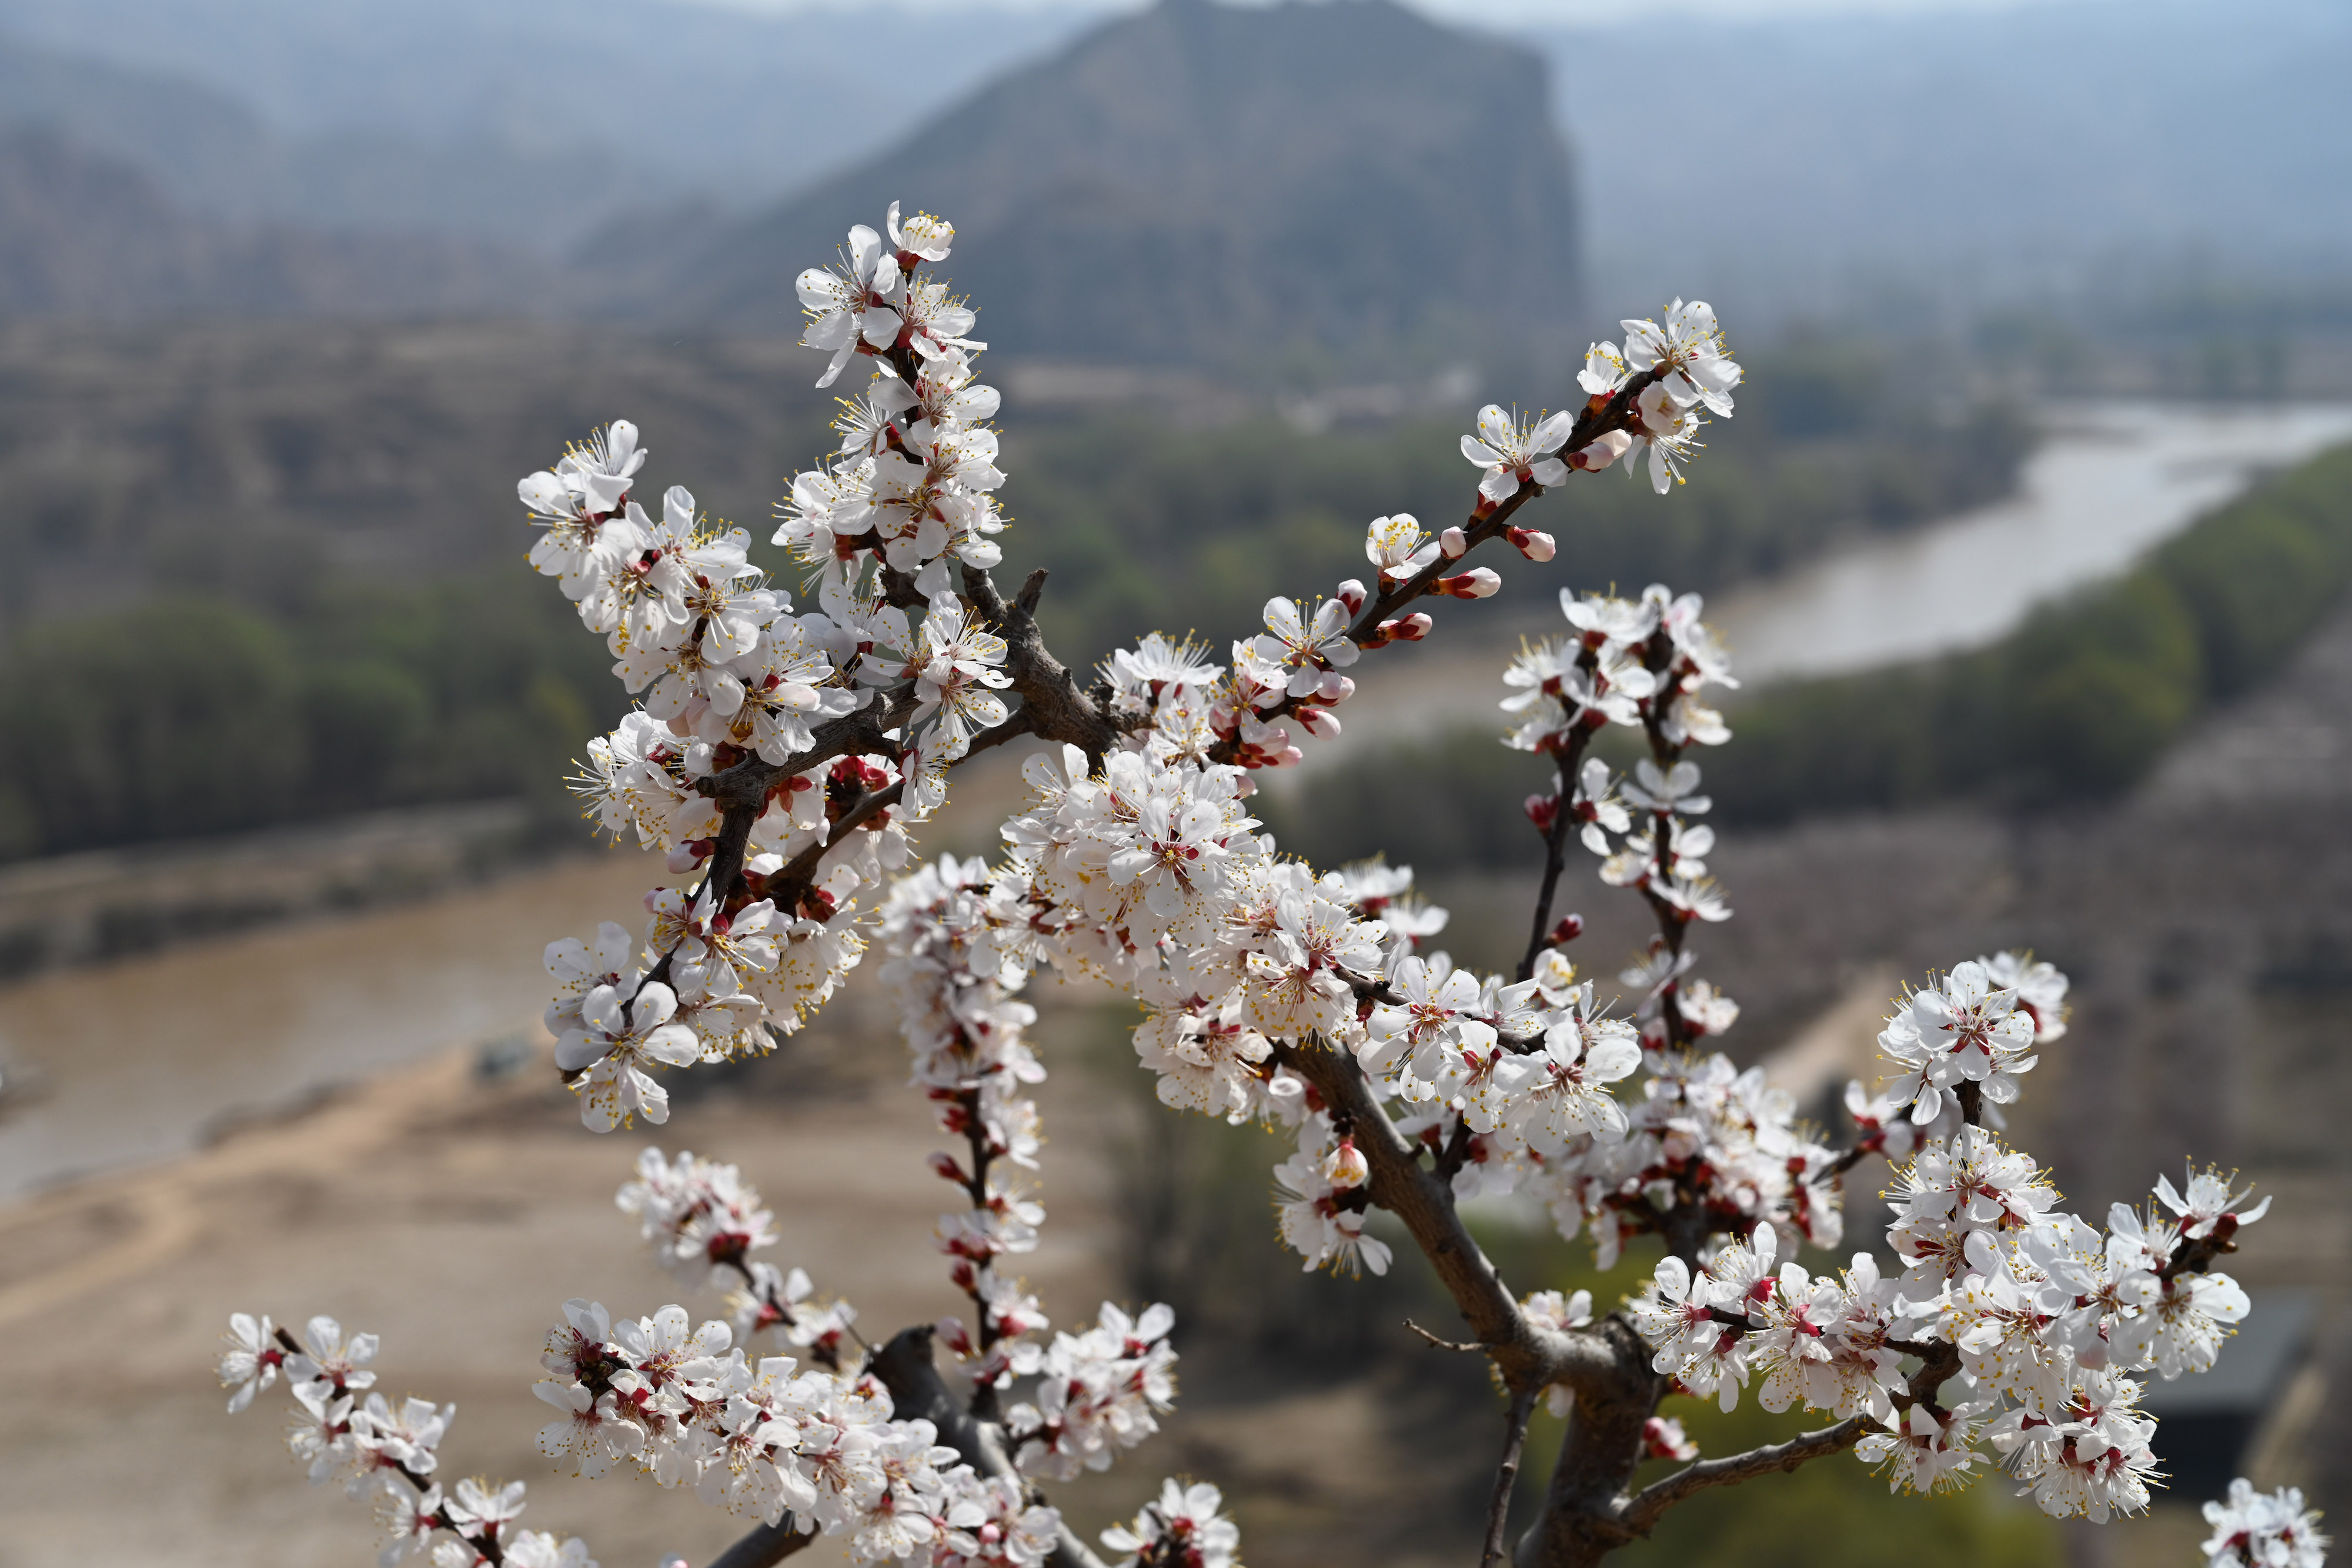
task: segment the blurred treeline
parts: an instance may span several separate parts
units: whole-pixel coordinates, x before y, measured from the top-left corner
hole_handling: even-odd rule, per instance
[[[600,641],[587,635],[553,586],[520,569],[443,583],[390,588],[333,583],[274,616],[217,599],[168,597],[104,615],[36,624],[13,638],[0,720],[15,741],[0,758],[0,856],[15,857],[244,828],[427,801],[525,796],[550,822],[569,817],[562,779],[586,736],[617,720],[624,700]]]
[[[1980,651],[1841,677],[1776,685],[1726,702],[1734,741],[1701,757],[1717,820],[1765,824],[1826,810],[1893,808],[1955,799],[2018,806],[2112,796],[2139,779],[2198,714],[2275,674],[2352,583],[2352,446],[2336,448],[2204,517],[2124,576],[2039,609],[2018,632]],[[1285,846],[1324,864],[1380,852],[1398,821],[1413,821],[1417,861],[1499,864],[1522,862],[1533,841],[1519,807],[1527,795],[1549,786],[1548,766],[1499,746],[1499,719],[1386,750],[1360,765],[1318,774],[1314,812],[1305,812],[1277,786],[1258,807]],[[1442,814],[1419,810],[1432,799],[1448,802]]]
[[[16,858],[431,802],[527,796],[562,818],[566,763],[625,704],[600,643],[519,559],[530,536],[507,486],[602,417],[634,417],[653,452],[646,493],[685,481],[710,514],[750,521],[757,556],[792,590],[801,586],[761,518],[791,472],[826,444],[809,354],[772,343],[654,343],[608,333],[495,325],[471,336],[450,329],[192,329],[142,347],[100,337],[18,333],[0,340],[0,479],[22,503],[11,515],[5,716],[15,742],[0,758],[0,858]],[[1007,570],[1051,569],[1043,615],[1055,646],[1081,667],[1150,628],[1252,633],[1269,592],[1310,595],[1369,570],[1360,542],[1372,515],[1414,508],[1434,528],[1462,517],[1475,474],[1458,454],[1462,415],[1308,433],[1265,412],[1237,420],[1228,405],[1214,419],[1181,407],[1012,423],[1006,434]],[[2002,405],[1923,402],[1881,349],[1814,340],[1756,355],[1737,421],[1717,423],[1689,484],[1666,498],[1612,474],[1580,480],[1547,513],[1585,573],[1635,588],[1656,578],[1706,588],[1787,564],[1862,530],[1902,528],[2000,493],[2012,485],[2029,433]],[[1507,594],[1548,601],[1561,572],[1503,556]]]

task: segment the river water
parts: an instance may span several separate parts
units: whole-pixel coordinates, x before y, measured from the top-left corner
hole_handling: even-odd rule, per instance
[[[458,1045],[531,1033],[546,991],[538,956],[552,936],[587,934],[601,918],[635,924],[643,888],[665,879],[647,857],[620,852],[559,863],[405,906],[341,915],[0,987],[0,1067],[18,1091],[0,1097],[0,1200],[79,1174],[173,1156],[235,1119],[299,1103],[321,1089]],[[1846,670],[1958,648],[1998,637],[2040,600],[2117,571],[2200,512],[2240,492],[2260,473],[2352,436],[2352,407],[2217,413],[2147,405],[2111,404],[2054,411],[2055,434],[2030,463],[2019,498],[1897,539],[1871,542],[1807,570],[1726,596],[1709,612],[1731,639],[1739,669],[1751,679]],[[1364,689],[1341,713],[1349,729],[1340,743],[1315,743],[1307,771],[1372,739],[1445,728],[1494,712],[1502,648],[1441,637],[1419,649],[1387,651],[1356,667]],[[941,841],[969,852],[993,842],[983,818],[1000,817],[1017,790],[1008,757],[1001,779],[973,779]],[[1456,611],[1441,632],[1475,620]]]
[[[1725,635],[1742,679],[1752,681],[1838,674],[1983,645],[2014,628],[2034,605],[2119,572],[2208,509],[2242,493],[2261,476],[2352,437],[2352,406],[2325,405],[2281,409],[2200,408],[2178,404],[2104,403],[2053,408],[2045,422],[2053,435],[2026,464],[2019,493],[2010,499],[1904,536],[1864,544],[1780,577],[1736,590],[1710,605],[1707,618]]]
[[[16,1090],[0,1101],[0,1201],[69,1176],[183,1154],[236,1118],[301,1103],[324,1089],[461,1045],[534,1034],[549,990],[540,956],[551,938],[591,934],[599,919],[640,920],[644,888],[663,879],[647,857],[615,851],[525,872],[501,882],[404,905],[296,924],[142,956],[46,974],[0,988],[0,1061]]]
[[[2352,403],[2273,409],[2210,408],[2176,403],[2108,402],[2053,406],[2041,412],[2045,439],[2026,464],[2015,497],[1895,537],[1861,541],[1806,567],[1712,597],[1705,616],[1727,639],[1736,674],[1746,683],[1846,672],[1981,645],[2011,630],[2034,605],[2120,571],[2207,510],[2241,494],[2263,476],[2352,437]],[[1307,760],[1296,775],[1270,780],[1277,790],[1380,747],[1490,721],[1500,734],[1501,671],[1522,636],[1548,636],[1566,629],[1553,608],[1506,625],[1454,605],[1440,612],[1436,635],[1410,653],[1379,652],[1351,668],[1360,692],[1339,713],[1344,731],[1336,740],[1303,742]]]

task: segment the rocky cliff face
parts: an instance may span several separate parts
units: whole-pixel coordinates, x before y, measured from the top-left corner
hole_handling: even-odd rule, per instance
[[[1118,359],[1242,371],[1554,358],[1582,342],[1575,195],[1569,155],[1552,120],[1543,64],[1520,47],[1443,28],[1387,0],[1231,8],[1203,0],[1166,0],[1150,11],[1104,26],[1056,56],[1006,76],[867,160],[768,213],[713,232],[635,302],[648,315],[773,330],[798,325],[789,281],[800,268],[832,256],[850,223],[877,223],[888,199],[943,213],[960,225],[952,277],[985,308],[982,333],[1006,353],[1053,359]]]

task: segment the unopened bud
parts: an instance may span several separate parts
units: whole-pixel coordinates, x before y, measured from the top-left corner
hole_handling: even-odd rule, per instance
[[[1380,622],[1379,630],[1383,640],[1417,641],[1423,639],[1433,628],[1433,622],[1426,613],[1417,612],[1403,617]]]
[[[1580,914],[1571,913],[1564,916],[1555,925],[1548,935],[1547,941],[1555,945],[1571,942],[1580,936],[1584,929],[1584,923]]]
[[[1326,1180],[1336,1188],[1349,1188],[1363,1185],[1370,1177],[1369,1163],[1349,1136],[1342,1138],[1323,1162],[1322,1173]]]
[[[1532,794],[1526,798],[1523,807],[1526,815],[1539,831],[1549,831],[1558,814],[1560,801],[1556,795]]]
[[[711,852],[715,846],[712,840],[689,840],[669,850],[665,862],[666,869],[673,874],[687,874],[692,873]]]
[[[1499,575],[1488,568],[1479,568],[1455,576],[1439,579],[1433,585],[1438,591],[1447,596],[1469,600],[1481,599],[1491,596],[1500,588]]]
[[[1526,559],[1538,562],[1547,562],[1552,559],[1557,552],[1553,536],[1547,532],[1511,527],[1507,531],[1507,539]]]
[[[1460,527],[1450,527],[1440,535],[1441,550],[1445,559],[1457,559],[1465,554],[1468,547],[1465,534]]]
[[[1365,586],[1359,580],[1349,579],[1339,583],[1334,596],[1344,604],[1351,616],[1360,612],[1367,597]]]
[[[1341,732],[1340,722],[1325,708],[1309,706],[1303,706],[1295,710],[1297,716],[1309,733],[1320,738],[1336,740]]]
[[[937,1151],[930,1155],[929,1164],[934,1172],[945,1179],[961,1185],[966,1182],[965,1174],[961,1165],[953,1155],[944,1151]]]
[[[1608,433],[1570,455],[1568,461],[1571,467],[1590,471],[1605,469],[1623,455],[1631,444],[1632,436],[1622,430]]]
[[[1357,688],[1353,680],[1334,671],[1325,671],[1321,674],[1316,687],[1316,695],[1319,702],[1327,706],[1335,706],[1351,696]]]

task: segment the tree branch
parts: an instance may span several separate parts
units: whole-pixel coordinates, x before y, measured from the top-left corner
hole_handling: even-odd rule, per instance
[[[1515,1392],[1562,1382],[1573,1386],[1607,1375],[1614,1359],[1596,1335],[1540,1329],[1528,1321],[1459,1217],[1449,1187],[1423,1166],[1375,1098],[1352,1056],[1320,1043],[1276,1045],[1276,1059],[1314,1085],[1328,1106],[1349,1121],[1370,1170],[1370,1200],[1402,1220],[1472,1328],[1477,1342]]]
[[[807,1548],[819,1538],[815,1530],[802,1531],[792,1513],[787,1512],[778,1523],[759,1525],[735,1542],[709,1563],[708,1568],[766,1568]]]
[[[1700,1460],[1643,1490],[1625,1505],[1618,1518],[1633,1534],[1646,1535],[1664,1511],[1701,1490],[1714,1487],[1733,1485],[1777,1471],[1793,1470],[1811,1459],[1851,1448],[1868,1432],[1869,1423],[1862,1417],[1854,1417],[1832,1427],[1727,1458]]]
[[[1545,836],[1546,860],[1531,922],[1529,942],[1514,977],[1521,983],[1530,978],[1547,942],[1559,879],[1563,868],[1571,820],[1571,800],[1577,787],[1576,772],[1594,731],[1580,725],[1566,751],[1555,756],[1559,784],[1553,820]],[[1591,664],[1589,653],[1579,664]]]
[[[1466,547],[1461,556],[1449,559],[1442,554],[1411,579],[1370,597],[1346,633],[1360,648],[1383,646],[1384,639],[1374,638],[1381,622],[1431,592],[1439,578],[1454,573],[1478,546],[1505,534],[1514,513],[1546,491],[1529,481],[1499,504],[1489,503],[1482,497],[1462,528]],[[1641,393],[1665,373],[1663,366],[1633,374],[1611,397],[1588,400],[1561,451],[1577,452],[1602,435],[1629,427]],[[1293,714],[1305,699],[1286,696],[1255,716],[1262,724]],[[1237,737],[1212,749],[1211,760],[1230,763],[1237,752]]]
[[[965,591],[984,616],[997,626],[1008,648],[1005,670],[1013,689],[1021,697],[1029,731],[1048,739],[1077,746],[1097,767],[1117,742],[1118,732],[1100,705],[1080,690],[1068,669],[1046,648],[1034,613],[1047,576],[1044,569],[1032,571],[1013,602],[1005,602],[987,571],[966,564],[961,570]]]

